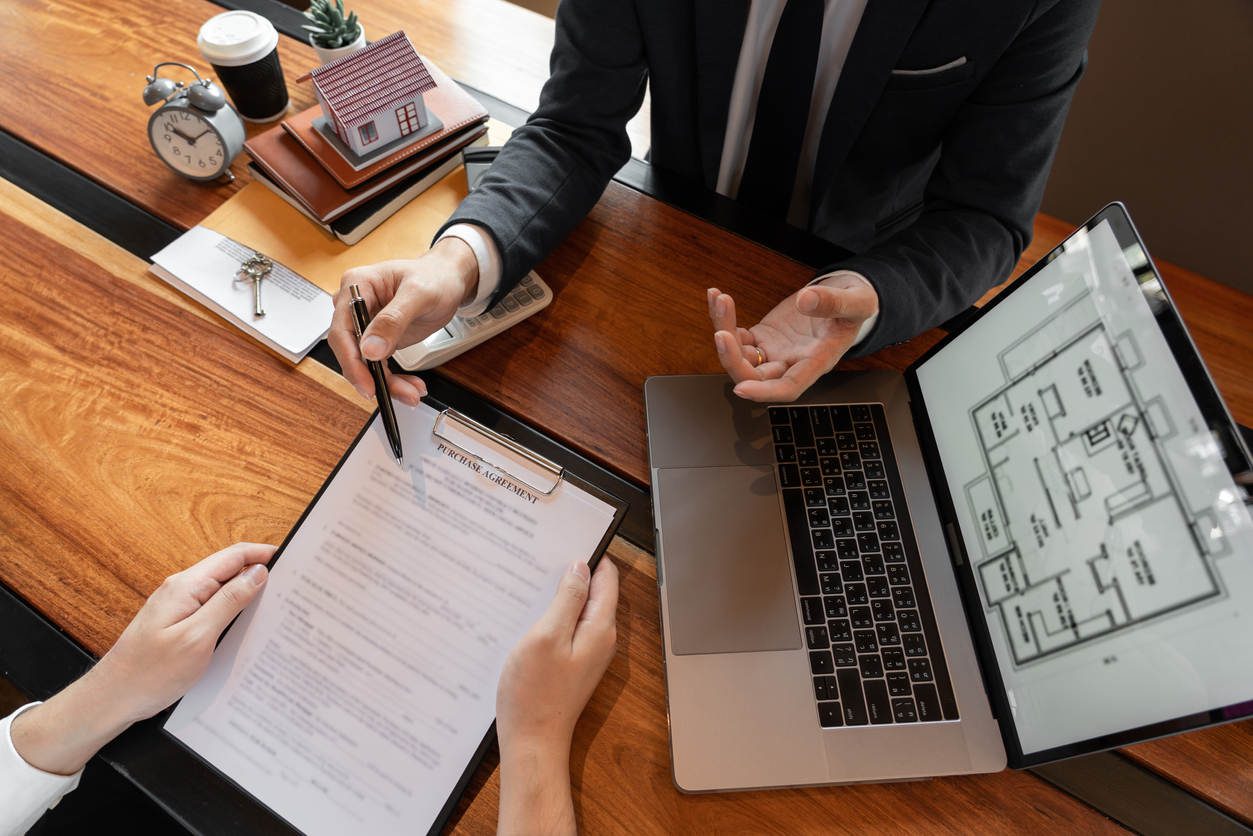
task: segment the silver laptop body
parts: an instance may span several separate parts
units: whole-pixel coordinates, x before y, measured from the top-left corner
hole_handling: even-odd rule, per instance
[[[808,655],[783,523],[782,497],[774,473],[775,456],[766,406],[745,401],[733,393],[731,380],[722,375],[652,377],[645,384],[668,704],[674,782],[682,791],[693,792],[900,780],[1002,770],[1007,758],[987,699],[913,425],[904,378],[895,371],[833,373],[809,390],[797,404],[883,403],[959,708],[960,721],[817,729]]]

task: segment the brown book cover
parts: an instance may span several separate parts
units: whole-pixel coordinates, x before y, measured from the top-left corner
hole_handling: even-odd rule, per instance
[[[443,122],[443,128],[359,170],[355,170],[335,147],[313,124],[314,120],[323,114],[321,108],[316,106],[283,121],[282,125],[345,189],[352,189],[384,171],[438,144],[447,137],[478,123],[485,123],[489,115],[484,107],[434,64],[422,59],[436,87],[424,94],[423,99],[428,110]]]
[[[324,223],[332,221],[410,175],[462,149],[486,133],[487,124],[472,122],[458,133],[444,136],[442,142],[431,145],[351,189],[346,189],[319,164],[306,148],[281,126],[275,126],[245,142],[244,148],[269,177],[308,209],[311,214]]]

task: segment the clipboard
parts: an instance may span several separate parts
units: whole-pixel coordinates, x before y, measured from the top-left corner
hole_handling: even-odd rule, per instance
[[[562,465],[529,449],[508,436],[492,429],[428,396],[422,401],[438,413],[430,436],[462,454],[541,495],[550,496],[563,482],[610,506],[611,521],[587,560],[589,567],[595,567],[615,535],[629,507],[628,503],[571,472]],[[304,832],[169,730],[165,725],[184,700],[157,716],[161,721],[160,734],[165,741],[171,742],[259,807],[259,811],[273,817],[273,824],[294,834]],[[454,787],[428,830],[428,836],[437,836],[447,824],[496,737],[496,725],[494,719],[456,780]],[[377,408],[371,415],[286,537],[267,566],[273,569],[356,450],[375,425],[378,414]],[[551,483],[536,483],[534,472],[544,474]],[[219,647],[238,622],[237,618],[219,640]],[[517,466],[518,461],[525,463],[523,469]]]
[[[497,444],[522,456],[553,473],[556,480],[545,495],[550,495],[561,481],[567,481],[614,507],[613,520],[588,564],[593,571],[614,537],[629,507],[628,503],[566,470],[566,468],[523,446],[507,435],[498,432],[450,408],[428,395],[424,401],[440,411],[433,433],[436,438],[445,438],[440,434],[441,426],[451,421],[477,433],[489,442]],[[446,826],[496,737],[496,724],[493,722],[427,836],[438,836]],[[461,450],[490,466],[494,465],[471,452]],[[371,425],[374,419],[373,414],[365,429]]]

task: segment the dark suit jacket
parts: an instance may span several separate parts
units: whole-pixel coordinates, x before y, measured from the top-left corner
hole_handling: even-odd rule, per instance
[[[905,340],[957,314],[1009,274],[1028,242],[1072,93],[1081,75],[1100,0],[869,0],[842,71],[820,140],[809,229],[857,254],[827,269],[855,269],[874,285],[882,302],[879,322],[855,355]],[[734,76],[750,0],[563,0],[559,7],[551,70],[536,113],[513,136],[474,194],[466,198],[448,223],[470,221],[485,227],[503,255],[503,294],[563,240],[598,200],[608,182],[631,154],[625,125],[641,105],[647,81],[651,83],[652,164],[715,188]],[[934,74],[893,73],[941,66],[964,56],[965,64]],[[780,288],[781,299],[796,288]]]

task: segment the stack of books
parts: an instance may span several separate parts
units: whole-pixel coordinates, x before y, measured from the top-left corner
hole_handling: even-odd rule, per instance
[[[346,244],[354,244],[414,198],[462,164],[462,151],[470,145],[487,145],[487,110],[437,67],[421,59],[401,31],[299,78],[314,83],[319,104],[246,141],[244,148],[253,159],[248,166],[255,179]]]

